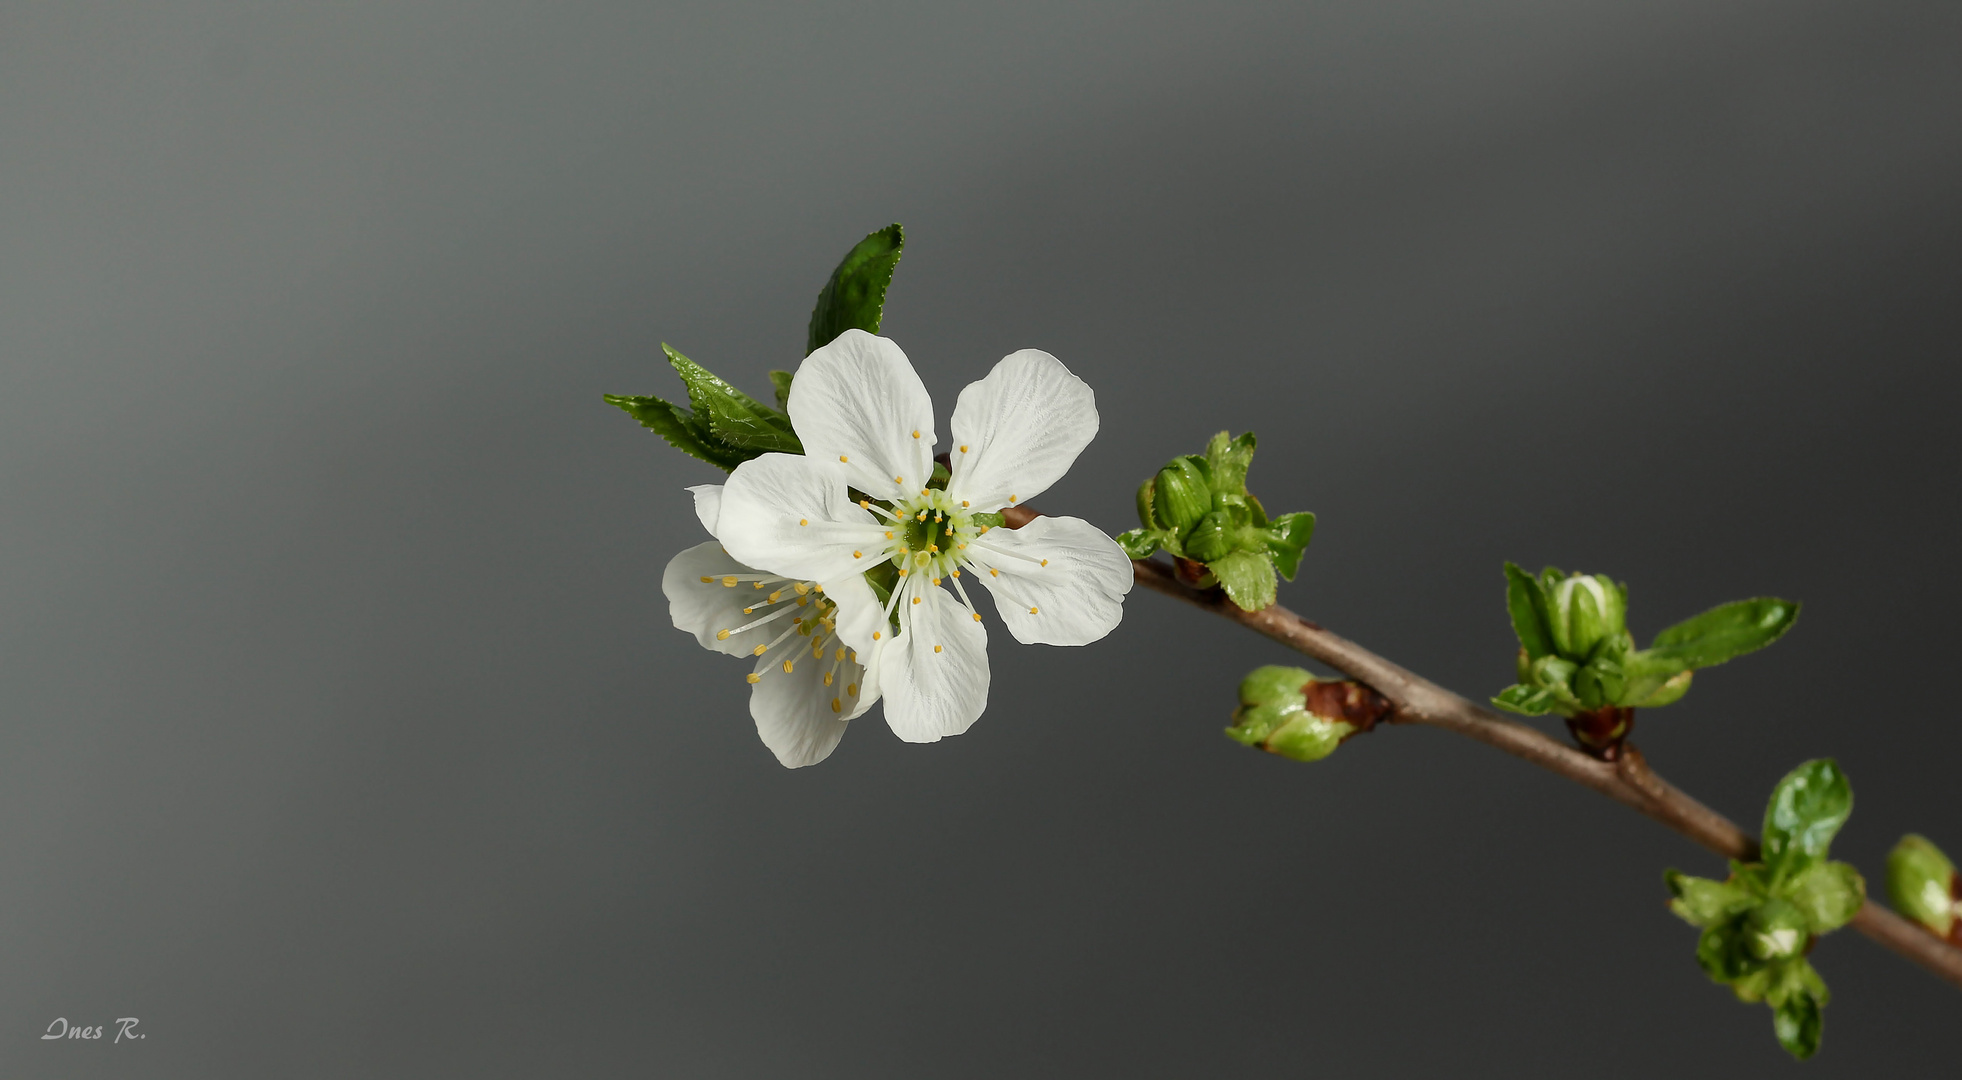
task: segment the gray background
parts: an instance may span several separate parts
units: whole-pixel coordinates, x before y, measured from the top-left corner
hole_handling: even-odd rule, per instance
[[[1479,746],[1426,730],[1381,731],[1314,768],[1246,752],[1218,734],[1245,669],[1290,658],[1276,646],[1144,592],[1112,638],[1082,651],[1018,646],[993,629],[994,701],[972,733],[929,748],[899,744],[872,714],[822,767],[788,773],[755,741],[740,663],[704,653],[669,625],[657,582],[666,559],[701,538],[681,486],[715,478],[600,402],[601,392],[674,393],[662,339],[750,388],[797,359],[814,290],[854,239],[895,218],[911,230],[886,321],[942,404],[1013,348],[1052,350],[1097,389],[1104,431],[1043,506],[1125,529],[1136,481],[1222,426],[1259,431],[1255,486],[1271,508],[1317,510],[1322,528],[1286,603],[1454,688],[1484,695],[1510,679],[1499,561],[1556,562],[1631,578],[1639,636],[1720,600],[1773,591],[1808,603],[1802,626],[1778,648],[1703,677],[1686,703],[1642,718],[1639,737],[1665,774],[1745,822],[1786,768],[1830,752],[1850,770],[1860,805],[1837,851],[1869,872],[1911,827],[1962,850],[1954,718],[1956,391],[1947,378],[1962,343],[1962,12],[1953,3],[1367,3],[1313,6],[461,4],[0,5],[0,1072],[10,1077],[676,1076],[1735,1075],[1786,1070],[1765,1009],[1734,1004],[1693,965],[1694,933],[1662,910],[1664,866],[1718,874],[1720,863],[1621,807]],[[1955,992],[1849,933],[1814,953],[1836,996],[1813,1077],[1952,1069]],[[51,1019],[141,1018],[142,1043],[40,1042]]]

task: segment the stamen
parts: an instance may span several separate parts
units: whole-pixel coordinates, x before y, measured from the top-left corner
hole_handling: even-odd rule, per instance
[[[874,640],[880,640],[882,637],[882,633],[879,631],[874,631],[873,636]]]
[[[1017,496],[1011,493],[1010,500],[1011,504],[1017,500]]]
[[[890,529],[885,532],[885,539],[891,539],[894,537],[894,533]]]
[[[849,463],[849,458],[845,455],[840,455],[839,460],[842,463]]]
[[[967,453],[969,449],[968,445],[963,445],[959,448],[961,453]]]
[[[937,586],[941,584],[942,580],[941,578],[936,577],[931,579],[931,585]]]
[[[760,683],[762,675],[754,673],[750,673],[746,675],[746,681],[752,685]]]
[[[727,629],[722,629],[717,631],[716,636],[717,640],[727,640],[731,634],[731,630]]]
[[[833,673],[828,671],[822,676],[823,685],[829,687],[833,681]]]
[[[922,602],[922,598],[919,596],[914,596],[912,599],[912,604],[917,605]]]
[[[737,583],[737,578],[733,575],[727,575],[722,580],[723,587],[734,587]]]
[[[942,652],[942,645],[935,645],[932,650],[937,654]]]
[[[800,519],[799,526],[808,526],[809,524],[808,519]]]
[[[976,613],[972,613],[972,617],[974,621],[979,622],[983,621],[977,611]]]
[[[858,690],[856,682],[847,685],[846,690],[847,694],[851,696],[857,696]]]
[[[839,698],[834,697],[831,703],[831,708],[835,715],[842,712],[842,704]]]
[[[794,590],[800,595],[806,595],[810,590],[809,585],[801,581],[793,584]]]
[[[708,576],[704,576],[699,579],[703,583],[713,583],[716,579]]]
[[[785,660],[782,666],[782,670],[787,674],[793,673],[793,661],[789,660]]]
[[[1029,613],[1033,615],[1038,613],[1038,608],[1033,606],[1029,608]]]
[[[904,481],[903,476],[895,476],[894,481],[897,484],[902,484],[903,486]]]
[[[920,438],[920,433],[916,428],[912,433],[912,437],[916,439]]]
[[[1047,558],[1040,560],[1039,565],[1046,567],[1048,563]]]
[[[971,505],[968,500],[962,500],[961,505],[963,508],[967,508]]]
[[[863,557],[862,552],[855,550],[853,553],[853,557],[856,559]]]

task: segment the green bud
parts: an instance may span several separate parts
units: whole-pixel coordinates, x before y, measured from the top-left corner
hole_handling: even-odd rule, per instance
[[[1521,679],[1529,685],[1554,691],[1557,696],[1572,697],[1572,681],[1580,667],[1576,663],[1559,656],[1550,654],[1528,664],[1526,676]]]
[[[1619,586],[1604,575],[1573,574],[1557,582],[1549,592],[1549,623],[1555,649],[1561,654],[1577,661],[1586,661],[1605,639],[1625,634],[1625,599]]]
[[[1159,524],[1181,538],[1211,510],[1212,494],[1206,465],[1203,459],[1188,455],[1173,460],[1157,474],[1151,507]]]
[[[1236,532],[1227,513],[1216,511],[1203,516],[1186,536],[1184,543],[1185,554],[1189,558],[1209,563],[1219,560],[1235,549],[1234,541]]]
[[[1621,665],[1609,657],[1599,656],[1583,665],[1574,676],[1574,691],[1583,706],[1590,710],[1618,704],[1627,684]]]
[[[1889,855],[1887,865],[1887,884],[1892,905],[1902,914],[1944,939],[1951,939],[1962,916],[1962,885],[1958,880],[1955,866],[1937,846],[1922,836],[1910,834],[1902,838]]]
[[[1746,921],[1746,948],[1752,956],[1765,961],[1781,960],[1801,955],[1809,943],[1810,929],[1805,915],[1797,906],[1782,900],[1770,900],[1755,908]]]
[[[1255,670],[1244,679],[1239,690],[1240,707],[1233,713],[1234,726],[1225,729],[1228,736],[1245,745],[1299,761],[1317,761],[1330,755],[1346,738],[1373,727],[1389,710],[1389,703],[1371,690],[1354,682],[1318,680],[1302,668],[1267,666]]]
[[[1147,479],[1139,488],[1136,497],[1137,512],[1142,527],[1147,530],[1157,530],[1164,527],[1155,519],[1154,508],[1154,495],[1156,480],[1155,476]]]

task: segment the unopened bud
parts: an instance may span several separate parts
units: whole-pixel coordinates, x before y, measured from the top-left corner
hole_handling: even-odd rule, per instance
[[[1240,707],[1234,712],[1234,726],[1225,730],[1230,737],[1246,745],[1298,761],[1315,761],[1329,756],[1345,739],[1369,730],[1389,712],[1390,703],[1369,688],[1352,681],[1318,680],[1301,668],[1268,666],[1257,669],[1243,680],[1239,691]]]
[[[1158,525],[1182,537],[1211,510],[1212,495],[1203,460],[1187,455],[1173,460],[1157,474],[1152,502]]]
[[[1605,638],[1625,635],[1625,605],[1620,588],[1606,575],[1573,574],[1555,585],[1550,596],[1550,627],[1557,652],[1576,661],[1586,661]]]
[[[1227,513],[1217,511],[1204,515],[1185,537],[1183,544],[1186,555],[1190,558],[1209,563],[1222,559],[1234,549],[1232,527]]]
[[[1136,497],[1137,511],[1142,528],[1156,530],[1164,527],[1156,518],[1153,505],[1156,480],[1155,476],[1148,479],[1139,487]]]
[[[1801,955],[1809,943],[1810,930],[1803,913],[1794,905],[1784,900],[1769,900],[1754,909],[1747,920],[1746,947],[1753,956],[1766,961],[1779,960]]]
[[[1902,839],[1889,854],[1887,865],[1888,890],[1892,904],[1901,913],[1940,937],[1962,945],[1962,883],[1958,878],[1955,866],[1937,846],[1922,836],[1910,834]]]

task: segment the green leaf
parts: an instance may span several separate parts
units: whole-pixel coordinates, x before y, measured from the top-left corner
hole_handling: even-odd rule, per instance
[[[662,347],[672,365],[685,384],[697,419],[705,418],[710,431],[720,441],[738,451],[752,451],[742,455],[745,460],[767,452],[802,453],[802,447],[786,415],[755,400],[664,343]]]
[[[1652,655],[1679,661],[1690,670],[1710,667],[1769,645],[1794,626],[1800,610],[1800,604],[1776,598],[1756,598],[1722,605],[1669,628],[1657,635],[1649,651]]]
[[[1767,804],[1761,844],[1764,862],[1770,871],[1774,885],[1826,858],[1833,837],[1851,814],[1853,797],[1847,778],[1832,759],[1816,759],[1802,764],[1781,780]]]
[[[1247,432],[1235,439],[1230,437],[1228,432],[1222,431],[1215,435],[1209,443],[1206,453],[1206,459],[1211,468],[1213,492],[1221,494],[1244,495],[1246,478],[1257,445],[1253,432]]]
[[[734,451],[715,440],[703,429],[697,427],[691,414],[684,409],[656,397],[610,395],[604,395],[604,400],[628,413],[642,425],[658,434],[676,449],[729,472],[750,456]]]
[[[1267,545],[1280,576],[1289,581],[1294,580],[1305,549],[1311,543],[1316,519],[1312,512],[1295,512],[1282,515],[1266,525]],[[1256,525],[1264,514],[1256,500],[1252,505],[1256,513]]]
[[[1148,559],[1158,548],[1160,543],[1158,530],[1139,528],[1119,534],[1115,538],[1130,559]]]
[[[1762,899],[1746,882],[1736,879],[1722,882],[1686,875],[1672,869],[1665,872],[1665,881],[1672,895],[1669,907],[1673,913],[1693,925],[1706,927],[1727,921],[1750,910]]]
[[[1554,652],[1548,621],[1546,593],[1539,583],[1514,563],[1508,561],[1503,565],[1507,583],[1507,606],[1517,638],[1532,659],[1536,659]]]
[[[1508,687],[1490,700],[1499,708],[1521,715],[1538,716],[1554,710],[1558,704],[1558,699],[1551,690],[1515,684]]]
[[[820,292],[810,320],[807,341],[807,355],[830,342],[850,328],[875,334],[879,331],[886,294],[903,247],[903,230],[900,224],[894,223],[867,236],[852,248],[838,265]]]
[[[1240,608],[1247,611],[1257,611],[1273,604],[1276,598],[1277,584],[1274,568],[1267,554],[1235,551],[1214,562],[1207,563],[1210,572],[1214,574],[1230,599]]]
[[[1644,697],[1641,692],[1653,681],[1654,671],[1643,665],[1639,658],[1645,657],[1646,653],[1637,653],[1631,658],[1636,661],[1629,669],[1636,674],[1631,675],[1629,686],[1625,692],[1629,700],[1625,703],[1638,708],[1657,708],[1672,704],[1684,696],[1690,687],[1693,677],[1693,671],[1683,670],[1658,684]]]
[[[1689,678],[1670,685],[1680,676],[1688,676],[1690,672],[1680,659],[1645,651],[1630,653],[1621,660],[1623,684],[1621,693],[1612,704],[1659,708],[1676,700],[1689,691]],[[1662,693],[1665,686],[1671,688],[1668,694]]]
[[[1774,1032],[1781,1045],[1797,1060],[1806,1060],[1817,1052],[1822,1037],[1823,1021],[1820,1002],[1806,989],[1789,995],[1774,1007]]]
[[[794,377],[794,372],[779,370],[772,370],[767,374],[773,386],[777,408],[787,410],[788,397]]]
[[[1850,865],[1843,862],[1821,862],[1788,879],[1782,890],[1786,899],[1796,906],[1805,917],[1812,934],[1823,934],[1838,929],[1850,921],[1864,903],[1866,892],[1863,877]]]
[[[1212,562],[1224,559],[1229,553],[1234,551],[1233,537],[1230,530],[1230,519],[1226,513],[1216,511],[1203,516],[1184,537],[1183,542],[1188,557],[1204,562]],[[1265,562],[1266,557],[1263,551],[1260,557]]]
[[[1764,969],[1765,963],[1752,955],[1747,947],[1748,931],[1741,917],[1707,927],[1699,938],[1697,949],[1697,962],[1713,981],[1730,984]]]

